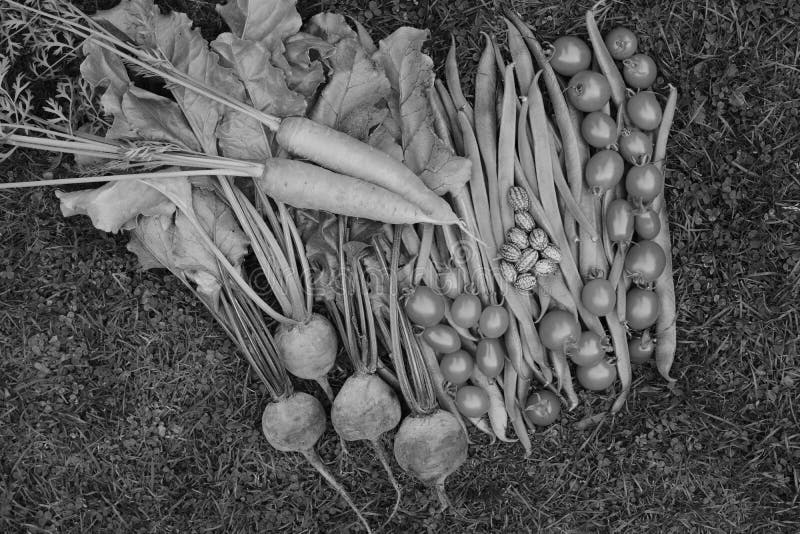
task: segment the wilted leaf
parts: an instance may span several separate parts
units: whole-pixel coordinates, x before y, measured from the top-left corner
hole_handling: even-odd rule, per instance
[[[199,150],[199,145],[180,108],[176,103],[166,98],[154,94],[131,85],[126,92],[122,95],[121,110],[127,123],[127,127],[140,139],[168,142],[183,146],[191,150]]]
[[[71,192],[56,191],[56,195],[61,202],[61,212],[66,217],[76,215],[88,215],[96,228],[106,232],[116,233],[121,229],[129,229],[135,226],[137,216],[141,214],[150,216],[167,215],[175,212],[175,205],[160,193],[141,181],[124,181],[110,182],[96,189]]]
[[[366,140],[371,130],[386,119],[389,113],[386,100],[390,93],[391,88],[382,68],[369,57],[355,37],[340,40],[333,55],[330,59],[332,73],[311,114],[312,119],[347,133],[361,140]]]
[[[229,32],[219,36],[211,45],[218,53],[227,66],[231,67],[242,82],[254,107],[264,112],[282,117],[305,114],[306,102],[303,96],[289,89],[284,72],[271,64],[268,60],[270,53],[263,44],[238,38]]]
[[[403,26],[379,43],[379,50],[374,56],[381,62],[392,85],[394,100],[399,106],[399,119],[402,133],[403,161],[413,171],[435,192],[442,195],[463,185],[469,180],[470,164],[466,159],[458,157],[436,134],[433,126],[428,94],[434,83],[433,63],[430,57],[422,53],[422,45],[428,37],[428,31]]]
[[[192,29],[192,22],[185,14],[174,11],[166,15],[161,14],[159,8],[153,5],[152,0],[128,0],[111,9],[98,12],[94,17],[107,21],[115,26],[144,48],[158,51],[177,69],[199,82],[235,99],[244,101],[244,88],[231,70],[220,65],[218,55],[212,52],[198,29]],[[179,85],[173,85],[171,90],[204,152],[216,154],[215,132],[225,113],[230,113],[223,105]]]
[[[126,249],[137,255],[140,266],[143,270],[158,268],[167,268],[177,276],[182,276],[182,273],[175,270],[174,261],[172,255],[172,251],[175,228],[173,215],[160,215],[140,217],[130,235],[131,237]]]
[[[226,157],[244,160],[262,161],[271,155],[263,125],[257,120],[242,113],[233,112],[225,115],[216,132],[220,154]]]
[[[196,218],[202,228],[234,267],[239,268],[247,251],[248,242],[229,207],[212,191],[192,187],[184,179],[183,184],[175,182],[165,188],[179,200],[179,205],[185,205],[173,215],[139,217],[127,248],[137,255],[143,268],[165,267],[178,276],[192,282],[199,295],[212,307],[217,307],[221,285],[221,276],[216,256],[207,246],[191,218]],[[190,192],[190,200],[185,199],[187,188]]]
[[[275,50],[288,37],[297,33],[300,29],[302,21],[295,7],[296,2],[292,0],[229,0],[226,4],[215,7],[217,11],[234,34],[244,39],[262,43],[269,50]]]
[[[358,39],[357,33],[348,25],[344,16],[336,13],[325,12],[313,16],[309,21],[303,30],[310,34],[315,35],[333,45],[344,39]]]

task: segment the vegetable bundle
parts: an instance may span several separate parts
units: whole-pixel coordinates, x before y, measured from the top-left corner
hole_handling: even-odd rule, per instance
[[[446,83],[434,77],[432,60],[422,51],[429,32],[403,27],[376,44],[361,25],[351,28],[341,16],[323,12],[303,24],[291,1],[231,2],[217,9],[231,30],[207,44],[183,13],[162,14],[151,0],[130,0],[90,18],[55,0],[34,8],[8,1],[10,8],[85,39],[81,76],[100,96],[104,116],[82,124],[44,120],[26,113],[5,90],[0,140],[7,145],[74,154],[78,178],[4,184],[0,188],[106,182],[97,189],[57,193],[65,216],[87,214],[101,231],[130,231],[130,247],[144,268],[167,268],[198,296],[233,341],[271,394],[261,423],[267,440],[277,451],[300,452],[345,499],[369,530],[360,510],[313,450],[326,427],[325,410],[316,396],[296,391],[288,375],[317,382],[330,403],[332,426],[344,441],[369,440],[401,501],[401,492],[381,439],[394,429],[394,457],[403,470],[434,488],[443,508],[449,504],[443,481],[467,459],[468,425],[502,442],[520,442],[527,457],[533,450],[529,432],[558,420],[562,404],[572,410],[579,402],[572,375],[588,391],[604,391],[621,382],[611,413],[623,408],[631,386],[631,362],[654,361],[667,380],[675,350],[675,306],[664,195],[663,164],[676,93],[672,90],[664,110],[650,87],[656,77],[652,59],[636,52],[636,36],[618,27],[602,38],[591,10],[586,19],[590,45],[575,37],[560,38],[546,51],[518,15],[507,12],[508,55],[487,35],[477,72],[473,102],[462,94],[454,47],[446,60]],[[353,373],[335,393],[326,379],[340,353],[339,339]],[[267,292],[251,286],[243,261],[249,253],[267,281]],[[411,413],[402,419],[401,398]]]

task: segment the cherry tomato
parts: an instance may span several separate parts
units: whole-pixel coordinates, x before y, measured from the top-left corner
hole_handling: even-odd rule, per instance
[[[625,269],[629,274],[633,275],[635,281],[640,282],[653,282],[661,275],[666,265],[666,255],[662,247],[653,241],[649,240],[643,240],[632,245],[627,251],[624,264]]]
[[[629,351],[630,359],[632,363],[642,364],[651,361],[654,353],[655,345],[652,339],[648,336],[644,336],[639,338],[632,338],[629,342]]]
[[[421,337],[435,352],[446,354],[454,352],[461,348],[461,340],[457,331],[449,325],[443,324],[439,324],[425,328]]]
[[[598,111],[610,100],[610,86],[606,77],[598,72],[588,70],[584,70],[574,75],[569,81],[566,93],[571,104],[580,111],[587,112]]]
[[[617,136],[617,125],[615,120],[609,115],[599,111],[595,111],[585,116],[581,123],[581,132],[583,137],[589,145],[595,148],[603,148],[616,142]]]
[[[534,425],[545,426],[550,425],[559,418],[561,411],[561,405],[557,396],[548,390],[533,391],[529,396],[526,403],[525,410],[527,416]]]
[[[456,385],[460,385],[467,382],[472,373],[474,365],[474,361],[471,355],[463,350],[458,350],[442,357],[440,364],[440,369],[444,377],[447,381]]]
[[[586,42],[574,36],[565,36],[557,38],[553,44],[553,52],[548,62],[556,72],[564,76],[571,76],[590,67],[592,54],[590,49]]]
[[[503,306],[491,305],[483,309],[479,321],[479,330],[484,337],[491,338],[497,338],[503,335],[507,330],[509,323],[509,318],[507,310]]]
[[[590,158],[587,163],[585,169],[585,177],[587,185],[591,188],[594,194],[600,194],[614,187],[622,178],[624,171],[624,161],[617,151],[606,149],[599,151]]]
[[[551,310],[544,315],[539,324],[539,332],[543,345],[549,349],[563,352],[567,352],[571,344],[576,343],[580,335],[580,327],[573,315],[568,312],[561,310]]]
[[[638,38],[632,31],[624,27],[618,26],[611,30],[605,37],[605,43],[608,50],[613,59],[618,60],[623,60],[631,57],[636,51],[638,44]]]
[[[477,296],[470,294],[459,294],[451,304],[450,311],[453,322],[457,325],[464,328],[470,328],[477,325],[481,315],[482,309],[482,305],[480,300]]]
[[[635,165],[641,165],[649,162],[652,156],[653,145],[648,135],[637,129],[624,129],[621,134],[618,140],[618,144],[620,152],[626,162],[632,163]]]
[[[648,91],[642,91],[629,98],[626,105],[628,116],[635,126],[646,131],[655,130],[661,122],[662,118],[662,110],[654,92]]]
[[[481,416],[488,412],[489,406],[489,398],[487,393],[479,387],[468,385],[460,387],[456,394],[456,404],[459,411],[466,416],[476,418]]]
[[[505,364],[506,352],[502,342],[498,339],[494,338],[483,338],[478,343],[475,354],[475,360],[478,367],[485,375],[491,378],[497,377],[503,369]]]
[[[626,298],[626,320],[629,326],[633,330],[643,330],[648,328],[656,322],[659,312],[659,300],[657,294],[653,291],[634,287],[628,291]]]
[[[603,391],[612,385],[616,378],[617,374],[616,367],[605,360],[602,360],[593,366],[579,366],[576,370],[576,377],[580,385],[584,388],[591,391]]]
[[[576,347],[568,352],[569,357],[577,366],[594,366],[604,358],[606,351],[603,339],[596,333],[589,331],[585,331],[580,334]]]
[[[633,167],[627,172],[625,185],[628,196],[647,202],[654,200],[663,191],[664,181],[663,173],[653,164],[649,164]]]
[[[627,200],[621,199],[615,199],[608,205],[605,222],[609,238],[612,242],[619,243],[626,243],[630,242],[633,236],[634,226],[633,206]]]
[[[616,301],[616,293],[612,283],[607,280],[600,278],[588,281],[584,286],[581,293],[581,302],[586,309],[597,316],[605,316],[613,311]]]
[[[649,87],[654,83],[657,73],[657,68],[655,63],[652,58],[644,54],[636,54],[627,59],[623,60],[623,77],[626,83],[631,87],[637,89],[644,89]]]
[[[443,319],[445,312],[445,301],[443,297],[427,286],[418,286],[409,296],[406,301],[404,306],[406,314],[411,322],[424,327],[432,326],[437,324]]]
[[[635,231],[641,239],[652,239],[656,237],[660,231],[661,225],[660,217],[656,211],[651,208],[635,213],[635,219],[634,223]]]

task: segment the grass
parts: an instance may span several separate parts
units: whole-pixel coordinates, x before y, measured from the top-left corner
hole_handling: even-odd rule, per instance
[[[600,28],[623,22],[641,36],[641,47],[656,58],[661,74],[656,88],[676,84],[681,95],[669,151],[667,175],[679,312],[679,352],[673,372],[678,384],[669,388],[651,368],[635,370],[634,391],[623,413],[601,425],[580,431],[575,423],[608,407],[612,396],[582,395],[582,406],[534,436],[534,457],[524,461],[519,445],[489,445],[477,434],[467,464],[448,480],[453,510],[436,514],[431,494],[404,476],[404,504],[386,532],[577,532],[612,531],[797,532],[800,528],[799,336],[800,252],[800,142],[797,59],[800,6],[788,0],[763,2],[689,1],[644,2],[614,2]],[[51,190],[0,193],[0,530],[7,532],[344,532],[357,529],[352,513],[298,456],[274,453],[260,434],[259,419],[265,396],[214,322],[174,278],[159,272],[139,272],[122,236],[101,234],[84,217],[62,218]],[[468,93],[483,30],[503,34],[494,1],[320,1],[299,3],[304,17],[324,9],[355,15],[380,38],[402,24],[432,27],[431,53],[440,65],[453,32]],[[355,444],[344,457],[331,430],[321,440],[321,453],[377,526],[394,495],[367,448]],[[513,1],[545,40],[567,32],[582,33],[582,14],[591,2],[568,0],[558,3]],[[4,180],[22,180],[42,173],[54,164],[43,154],[21,154],[1,169]],[[207,3],[171,0],[166,4],[189,13],[211,36],[223,28]],[[334,388],[344,379],[339,369]]]

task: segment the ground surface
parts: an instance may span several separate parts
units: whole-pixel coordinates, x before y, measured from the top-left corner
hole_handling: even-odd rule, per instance
[[[800,141],[799,4],[790,0],[736,1],[616,2],[601,27],[623,22],[642,36],[642,47],[656,57],[662,74],[657,86],[674,83],[681,95],[668,157],[668,199],[672,219],[679,315],[679,349],[674,371],[678,385],[670,390],[651,368],[636,370],[633,394],[622,414],[596,429],[576,430],[574,422],[606,408],[611,396],[584,396],[581,407],[535,437],[535,455],[524,461],[517,445],[489,446],[477,435],[468,462],[447,483],[455,507],[446,514],[434,514],[432,496],[405,476],[403,507],[386,532],[660,531],[793,532],[800,530],[800,426],[798,422],[798,288],[800,248]],[[122,237],[94,231],[86,218],[62,218],[51,189],[0,194],[0,532],[344,532],[355,528],[353,514],[298,456],[277,454],[263,441],[258,424],[265,397],[219,329],[173,277],[157,272],[139,273]],[[489,1],[300,1],[304,16],[326,8],[357,16],[379,37],[405,23],[433,28],[432,52],[441,62],[451,31],[456,37],[466,77],[477,55],[479,32],[499,28],[496,7]],[[376,526],[392,502],[393,493],[366,448],[353,445],[350,458],[339,460],[336,438],[329,431],[319,449]],[[514,1],[545,39],[582,27],[581,15],[590,2],[569,0],[564,2]],[[38,153],[5,164],[0,175],[22,181],[53,163]],[[222,29],[209,3],[171,0],[167,4],[190,13],[211,35]]]

